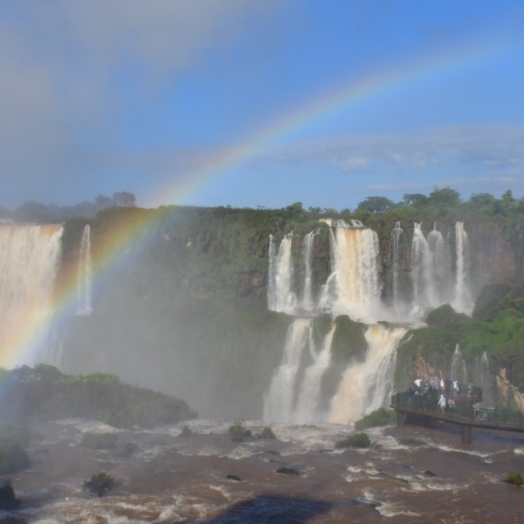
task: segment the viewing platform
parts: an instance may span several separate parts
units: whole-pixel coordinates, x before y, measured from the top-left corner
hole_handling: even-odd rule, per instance
[[[391,407],[397,411],[397,426],[402,426],[412,422],[433,420],[446,422],[462,426],[462,442],[470,443],[472,439],[472,428],[478,428],[508,431],[524,433],[524,413],[519,411],[512,411],[489,408],[476,407],[475,404],[482,402],[482,388],[475,387],[469,392],[466,384],[459,386],[459,394],[450,393],[449,398],[455,405],[442,409],[438,404],[440,393],[409,396],[407,392],[396,394],[391,397]]]

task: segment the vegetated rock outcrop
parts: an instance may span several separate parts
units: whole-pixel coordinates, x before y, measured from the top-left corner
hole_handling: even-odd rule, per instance
[[[171,424],[187,419],[194,418],[198,415],[182,400],[152,391],[123,384],[115,375],[97,373],[85,376],[66,376],[52,366],[45,364],[40,364],[32,368],[25,366],[8,371],[1,369],[2,393],[0,397],[0,420],[1,424],[14,423],[30,424],[37,421],[54,420],[62,418],[81,417],[95,419],[117,427],[151,427],[164,424]]]

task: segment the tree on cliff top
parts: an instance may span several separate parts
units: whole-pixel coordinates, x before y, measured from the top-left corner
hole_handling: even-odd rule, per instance
[[[367,211],[371,213],[381,213],[385,212],[394,207],[395,207],[395,203],[389,199],[385,197],[377,196],[370,196],[372,197],[367,197],[364,201],[360,202],[357,207],[358,210]]]

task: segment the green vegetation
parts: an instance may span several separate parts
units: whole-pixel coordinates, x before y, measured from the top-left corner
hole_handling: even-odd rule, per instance
[[[112,449],[115,447],[118,440],[118,435],[115,433],[85,433],[81,441],[81,445],[88,448],[93,449],[99,450]]]
[[[449,304],[445,304],[440,307],[435,309],[428,314],[426,318],[426,323],[430,326],[444,326],[450,324],[457,323],[463,321],[467,321],[470,319],[467,315],[455,312],[455,310]]]
[[[9,511],[14,510],[18,508],[20,504],[20,500],[15,497],[14,489],[9,481],[7,481],[0,484],[0,510]]]
[[[378,427],[388,425],[394,422],[396,418],[396,412],[393,410],[387,410],[383,408],[379,408],[379,409],[372,412],[356,422],[355,425],[355,429],[359,431],[369,428],[374,427]]]
[[[273,431],[271,427],[267,426],[262,429],[262,430],[257,436],[257,438],[262,439],[273,440],[277,438]]]
[[[0,422],[6,427],[10,424],[29,424],[38,420],[52,420],[61,418],[78,417],[92,418],[119,427],[130,427],[134,426],[151,427],[162,424],[176,423],[181,420],[195,417],[196,413],[189,408],[184,401],[145,389],[133,387],[122,383],[115,375],[96,373],[84,376],[66,376],[52,366],[40,364],[32,368],[25,366],[8,371],[1,370],[2,379],[9,394],[0,396]]]
[[[361,323],[353,321],[346,315],[336,317],[336,329],[333,336],[332,347],[332,357],[335,362],[346,363],[351,359],[364,360],[367,349],[367,343],[364,336],[367,326]]]
[[[512,472],[507,475],[505,482],[517,486],[521,486],[524,484],[524,480],[522,475],[520,473],[516,472]]]
[[[335,449],[352,448],[368,448],[371,444],[370,439],[366,433],[356,433],[349,436],[342,440],[335,443]]]
[[[106,492],[114,487],[115,482],[112,476],[103,471],[92,475],[91,479],[84,482],[84,489],[88,490],[92,495],[98,497],[102,497]]]
[[[236,423],[238,424],[231,425],[228,430],[229,435],[231,436],[232,440],[236,442],[240,442],[244,440],[244,438],[253,436],[251,430],[245,428],[242,423]]]
[[[410,331],[406,334],[397,352],[397,374],[395,382],[403,391],[412,380],[414,364],[417,357],[421,357],[435,368],[443,370],[444,374],[449,374],[452,355],[458,342],[462,353],[467,362],[472,362],[486,352],[490,359],[490,368],[495,369],[506,368],[509,380],[518,387],[524,388],[524,361],[521,357],[524,337],[524,312],[510,307],[498,310],[494,315],[493,320],[484,320],[477,317],[469,318],[462,315],[448,315],[446,305],[430,314],[433,319],[440,318],[438,322],[432,322],[429,328]],[[500,299],[506,303],[520,306],[520,298],[509,293]],[[446,317],[449,323],[443,322]]]

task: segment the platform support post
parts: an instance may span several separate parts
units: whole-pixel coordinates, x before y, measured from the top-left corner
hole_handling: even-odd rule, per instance
[[[471,426],[462,425],[462,443],[471,443],[472,439],[472,430]]]
[[[397,411],[397,427],[402,427],[406,425],[407,415],[407,414]]]

